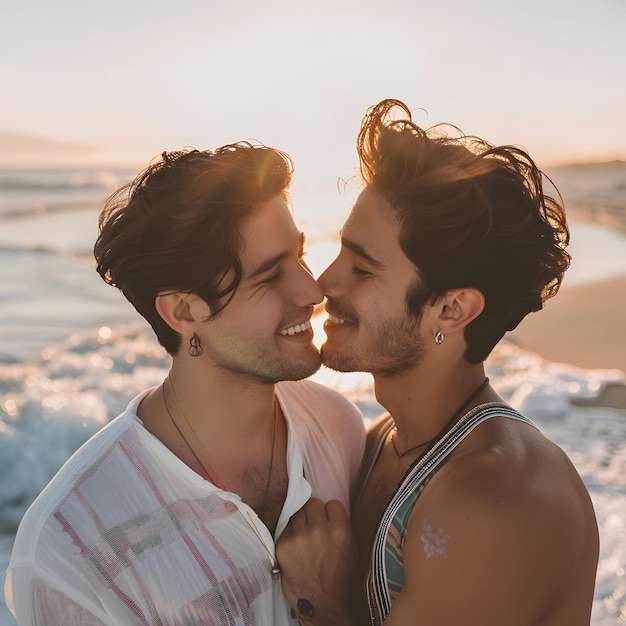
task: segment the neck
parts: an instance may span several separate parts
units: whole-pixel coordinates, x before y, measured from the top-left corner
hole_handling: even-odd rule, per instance
[[[446,369],[429,366],[423,366],[394,377],[386,377],[374,376],[375,388],[377,400],[393,416],[397,430],[397,437],[404,450],[417,442],[427,441],[436,435],[473,391],[477,389],[485,379],[483,364],[474,365],[464,362],[455,367]],[[497,399],[495,393],[488,387],[480,392],[464,409],[465,412],[484,401]]]
[[[195,363],[182,362],[175,358],[170,373],[170,379],[181,409],[198,436],[207,441],[219,439],[224,446],[241,446],[241,442],[250,443],[257,437],[263,437],[272,424],[274,412],[274,385],[257,380],[246,379],[233,375],[226,375],[208,368],[197,367]]]
[[[274,385],[239,381],[232,379],[219,381],[202,367],[183,368],[175,358],[168,379],[148,395],[139,406],[138,414],[145,427],[188,466],[200,475],[226,490],[235,492],[260,515],[269,528],[273,528],[282,508],[287,486],[286,450],[287,444],[287,431],[281,410],[274,400]]]

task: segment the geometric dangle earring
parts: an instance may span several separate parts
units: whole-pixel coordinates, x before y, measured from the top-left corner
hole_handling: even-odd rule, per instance
[[[203,350],[200,339],[196,333],[194,332],[193,336],[189,339],[189,354],[193,357],[197,357],[203,354]]]

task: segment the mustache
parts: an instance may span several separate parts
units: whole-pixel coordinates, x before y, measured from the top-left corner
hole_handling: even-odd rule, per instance
[[[289,326],[302,323],[305,321],[310,321],[314,316],[318,315],[317,310],[321,305],[311,305],[307,307],[301,307],[299,314],[294,314],[282,321],[282,326]],[[322,311],[323,313],[323,306]]]
[[[340,306],[334,301],[327,299],[325,307],[326,312],[335,316],[344,319],[349,322],[356,322],[357,320],[354,314],[347,311]]]

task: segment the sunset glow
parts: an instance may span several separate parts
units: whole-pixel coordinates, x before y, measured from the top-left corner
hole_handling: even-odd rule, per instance
[[[213,0],[109,2],[94,5],[73,0],[38,0],[0,5],[0,72],[3,95],[0,104],[0,166],[118,163],[142,165],[163,150],[190,145],[204,149],[242,139],[255,139],[289,152],[295,160],[299,181],[345,176],[355,164],[354,142],[359,122],[367,107],[384,98],[395,97],[427,112],[417,112],[417,122],[426,126],[446,120],[493,142],[522,144],[543,163],[622,158],[626,157],[626,126],[622,123],[626,102],[624,79],[626,3],[618,0],[507,3],[491,0],[474,3],[450,0],[429,3],[398,0],[384,3],[322,0],[313,4],[282,0],[225,2]]]

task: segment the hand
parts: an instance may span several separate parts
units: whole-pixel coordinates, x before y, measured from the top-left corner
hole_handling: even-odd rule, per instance
[[[350,613],[355,605],[353,591],[355,578],[354,573],[356,556],[349,519],[343,504],[335,500],[324,503],[316,498],[312,498],[292,518],[277,544],[276,549],[277,560],[281,569],[281,578],[283,591],[290,605],[297,615],[301,623],[320,624],[330,626],[334,624],[349,625],[352,621]]]

